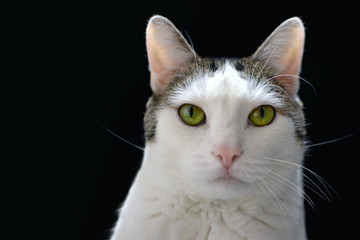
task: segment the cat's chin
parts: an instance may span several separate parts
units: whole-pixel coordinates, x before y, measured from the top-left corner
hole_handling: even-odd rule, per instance
[[[223,200],[236,199],[241,198],[246,196],[252,192],[252,188],[251,183],[244,180],[238,178],[230,174],[224,174],[204,183],[204,185],[201,185],[199,189],[194,189],[194,194],[209,199]]]

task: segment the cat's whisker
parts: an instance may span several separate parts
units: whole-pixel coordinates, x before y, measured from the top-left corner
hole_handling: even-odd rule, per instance
[[[295,103],[292,97],[288,94],[286,90],[285,91],[282,87],[272,84],[268,84],[271,85],[273,87],[277,88],[283,92],[284,92],[284,94],[288,96],[288,97],[295,106]]]
[[[281,77],[292,77],[297,78],[303,81],[309,85],[311,87],[315,94],[317,100],[318,97],[317,92],[314,86],[307,80],[297,75],[291,74],[279,74],[281,75],[277,75],[270,78],[266,79],[266,81],[269,81],[276,78]]]
[[[295,163],[278,159],[271,158],[265,157],[269,160],[278,161],[276,162],[289,166],[287,167],[297,168],[295,169],[300,168],[310,173],[314,176],[315,176],[317,180],[321,183],[326,190],[330,197],[332,198],[332,196],[329,190],[326,186],[327,185],[337,194],[335,190],[331,187],[331,185],[326,182],[322,177],[313,171],[308,168],[305,167],[300,164]],[[308,178],[309,178],[306,174],[302,172],[302,175],[307,177]],[[317,185],[316,185],[317,187],[319,186]]]
[[[282,160],[273,158],[265,157],[266,159],[270,160],[275,161],[284,165],[286,165],[289,167],[293,166],[293,168],[300,168],[312,174],[321,184],[325,189],[328,195],[324,194],[327,196],[330,196],[328,197],[325,198],[330,199],[329,198],[333,199],[332,195],[329,189],[330,188],[332,192],[334,192],[340,199],[340,196],[330,184],[326,181],[319,175],[313,171],[306,167],[301,165],[301,164],[296,163]],[[309,178],[305,173],[301,173],[308,178]],[[315,185],[316,187],[320,189],[320,188],[316,183]]]
[[[313,180],[304,173],[303,172],[301,168],[298,168],[294,166],[290,166],[286,165],[285,166],[297,171],[298,172],[303,176],[304,183],[303,181],[304,188],[305,187],[309,189],[316,194],[321,198],[330,202],[331,202],[330,198],[328,196]],[[297,180],[295,176],[293,176],[287,175],[286,178]],[[311,185],[316,187],[320,192],[319,192],[311,186]],[[332,197],[330,193],[329,195]],[[275,171],[275,169],[272,170]],[[277,173],[279,173],[278,171]]]
[[[297,185],[289,180],[271,170],[267,168],[263,168],[265,169],[270,173],[274,175],[270,175],[269,173],[269,177],[273,178],[273,179],[278,181],[286,185],[295,192],[297,193],[301,193],[303,196],[306,202],[308,202],[311,207],[315,209],[315,205],[311,198]]]
[[[306,146],[310,148],[312,147],[324,145],[340,141],[348,138],[351,137],[357,133],[355,132],[352,133],[346,136],[339,138],[331,140],[318,143],[310,144]]]
[[[104,126],[102,126],[102,127],[114,136],[118,138],[126,143],[127,143],[132,146],[143,151],[144,151],[144,148],[141,147],[137,145],[132,143],[116,134]]]
[[[185,31],[184,32],[186,35],[190,43],[192,49],[192,53],[194,57],[194,59],[197,69],[199,69],[197,55],[195,51],[193,43],[191,38],[189,34]]]
[[[288,208],[286,204],[283,204],[283,205],[291,216],[295,221],[295,222],[299,228],[302,228],[302,226],[300,222],[290,209]],[[291,195],[290,196],[296,201],[297,201],[296,197],[295,197]],[[271,186],[268,184],[267,188],[271,189]],[[275,198],[278,198],[280,200],[282,199],[278,197]],[[267,183],[263,180],[263,181],[265,184]],[[265,193],[266,195],[266,191],[264,191]],[[261,185],[260,186],[261,188]]]
[[[287,230],[289,229],[288,227],[288,223],[286,218],[285,213],[282,206],[286,206],[283,204],[281,204],[281,202],[276,195],[271,189],[270,187],[263,179],[259,178],[257,182],[259,183],[259,187],[262,189],[265,194],[272,202],[277,209],[278,207],[279,212],[278,212],[282,217]],[[273,197],[270,197],[266,192],[266,188],[269,192]],[[262,187],[263,185],[265,188],[264,190]],[[276,200],[276,204],[274,200],[274,198]],[[261,183],[263,184],[260,184]]]
[[[275,51],[278,49],[279,45],[276,45],[272,50],[272,51],[268,57],[266,61],[261,68],[256,78],[256,79],[260,79],[259,78],[262,72],[268,63],[269,61],[272,57]]]
[[[311,178],[306,175],[307,174],[302,173],[302,174],[304,178],[304,187],[308,188],[309,189],[319,196],[321,198],[330,202],[331,202],[330,197],[329,199],[328,195],[332,198],[332,195],[330,194],[325,194],[325,193]],[[311,185],[305,183],[309,183],[310,180],[310,183],[318,189],[319,189],[320,193],[311,187],[309,186]]]
[[[290,215],[295,221],[296,225],[300,228],[302,227],[300,222],[299,220],[294,214],[287,206],[288,205],[284,204],[283,205],[286,209]],[[269,189],[271,189],[271,185],[268,184],[267,187]],[[269,197],[266,193],[266,191],[262,190],[264,191],[267,196],[268,199]],[[284,201],[280,199],[282,198],[276,197],[278,199],[282,201]],[[263,180],[263,181],[265,184],[267,183]],[[294,198],[296,197],[290,196],[293,198]],[[295,199],[295,200],[296,201],[298,199]],[[260,186],[261,188],[261,185]]]

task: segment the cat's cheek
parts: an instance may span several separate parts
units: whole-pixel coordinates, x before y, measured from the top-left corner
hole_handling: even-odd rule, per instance
[[[300,154],[303,150],[303,146],[302,142],[298,140],[295,136],[295,129],[293,121],[290,117],[279,114],[278,113],[276,117],[270,125],[262,127],[248,127],[246,131],[246,142],[244,146],[244,152],[248,154],[248,162],[249,164],[253,163],[257,165],[268,164],[266,158],[286,159],[295,152]]]
[[[158,116],[157,133],[156,141],[163,146],[165,151],[171,153],[175,156],[182,157],[191,156],[195,154],[201,147],[204,142],[204,135],[206,134],[207,130],[204,125],[198,126],[190,126],[183,122],[180,118],[175,110],[171,108],[167,108],[160,111]]]

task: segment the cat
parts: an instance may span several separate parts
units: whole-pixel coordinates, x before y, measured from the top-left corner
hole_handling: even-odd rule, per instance
[[[146,30],[146,45],[149,64],[152,94],[147,103],[144,123],[146,142],[142,165],[124,203],[119,212],[119,218],[113,231],[111,240],[128,239],[145,240],[230,240],[245,239],[262,240],[283,239],[302,240],[307,238],[304,220],[304,200],[302,164],[306,147],[305,142],[306,132],[303,105],[298,95],[300,74],[305,34],[303,23],[297,16],[283,22],[261,45],[249,58],[210,58],[200,57],[172,22],[163,16],[155,15],[149,20]]]

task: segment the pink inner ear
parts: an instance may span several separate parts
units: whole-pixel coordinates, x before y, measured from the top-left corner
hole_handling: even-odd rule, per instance
[[[165,71],[163,72],[155,75],[152,71],[151,74],[151,87],[153,91],[159,93],[163,91],[167,86],[172,79],[171,71]]]
[[[160,91],[164,89],[168,84],[171,79],[172,70],[176,69],[188,61],[189,57],[184,51],[178,49],[177,45],[167,44],[158,44],[157,42],[153,42],[148,45],[148,55],[150,67],[151,75],[151,85],[156,91]],[[148,40],[151,41],[151,39]]]
[[[157,74],[159,74],[169,69],[171,69],[182,63],[187,56],[185,52],[178,47],[173,41],[175,42],[177,41],[170,38],[172,37],[168,35],[169,39],[160,39],[155,35],[162,35],[161,37],[165,38],[164,33],[155,30],[149,27],[147,38],[147,43],[148,57],[151,71]]]
[[[299,78],[295,75],[293,76],[285,76],[277,77],[277,80],[279,84],[291,97],[295,97],[299,89]],[[286,75],[285,73],[284,75]]]
[[[192,60],[194,53],[190,46],[185,39],[172,23],[164,17],[157,16],[150,19],[146,32],[146,41],[148,57],[151,74],[151,85],[154,92],[158,92],[163,90],[171,80],[171,74],[173,70],[186,63]]]
[[[178,68],[187,62],[191,61],[191,55],[183,49],[180,49],[178,45],[174,44],[164,43],[158,43],[159,39],[152,40],[153,36],[148,39],[148,57],[150,66],[151,76],[151,85],[156,91],[160,91],[164,89],[168,84],[171,79],[171,75],[173,70]]]
[[[304,39],[296,35],[296,41],[294,41],[288,46],[288,50],[283,53],[279,60],[279,64],[284,67],[278,72],[278,75],[282,75],[277,78],[279,83],[283,86],[284,90],[291,96],[293,97],[298,93],[299,87],[300,82],[298,76],[299,72],[300,73],[303,50]]]
[[[299,88],[299,78],[295,77],[300,73],[304,42],[305,34],[303,25],[300,19],[296,18],[291,18],[282,23],[268,38],[259,48],[254,55],[258,59],[270,67],[271,67],[274,72],[278,85],[282,87],[290,96],[295,97]]]

